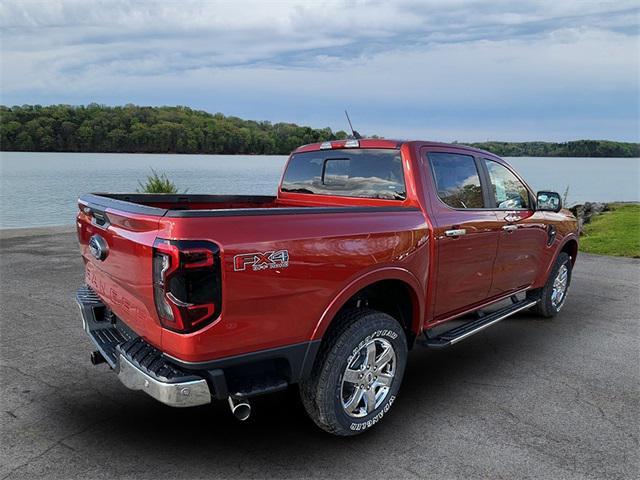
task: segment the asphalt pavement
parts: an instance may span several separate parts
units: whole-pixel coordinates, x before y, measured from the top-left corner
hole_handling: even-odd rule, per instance
[[[126,389],[105,365],[93,367],[88,360],[92,345],[82,330],[73,294],[84,278],[74,234],[62,229],[0,232],[0,387],[0,478],[94,479],[271,478],[505,478],[640,478],[640,261],[580,254],[566,305],[558,318],[542,321],[528,313],[517,315],[447,350],[433,351],[417,348],[411,353],[403,386],[390,414],[374,430],[356,438],[335,438],[317,429],[306,417],[294,389],[254,400],[252,418],[244,424],[233,419],[225,403],[189,409],[171,409],[140,393]]]

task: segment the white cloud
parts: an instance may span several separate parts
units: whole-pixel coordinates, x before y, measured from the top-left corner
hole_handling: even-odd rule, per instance
[[[334,118],[326,112],[346,104],[366,114],[362,129],[388,135],[411,131],[438,132],[443,124],[452,138],[461,139],[464,134],[503,136],[507,125],[514,136],[528,128],[548,138],[561,134],[574,138],[600,128],[603,137],[638,138],[638,9],[634,1],[456,1],[339,1],[259,2],[192,1],[172,2],[128,1],[4,1],[0,6],[2,37],[1,79],[2,103],[87,103],[91,101],[118,103],[183,104],[253,117],[331,124]],[[549,129],[530,123],[549,115]],[[590,119],[586,125],[576,121],[574,130],[567,128],[569,119]],[[429,123],[422,131],[419,122]]]

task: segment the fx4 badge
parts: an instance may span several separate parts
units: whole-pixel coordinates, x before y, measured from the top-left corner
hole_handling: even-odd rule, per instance
[[[234,271],[244,271],[249,267],[254,271],[258,271],[268,269],[272,269],[285,268],[289,266],[289,252],[286,250],[280,250],[261,253],[253,253],[234,255]]]

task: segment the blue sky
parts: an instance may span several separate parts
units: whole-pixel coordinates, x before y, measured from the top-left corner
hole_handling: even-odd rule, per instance
[[[345,130],[344,108],[348,108],[357,130],[390,137],[469,141],[496,140],[539,140],[560,141],[592,137],[640,142],[640,7],[636,1],[547,0],[407,1],[174,1],[4,0],[0,5],[1,46],[0,103],[7,105],[30,103],[180,105],[258,120],[284,121]]]

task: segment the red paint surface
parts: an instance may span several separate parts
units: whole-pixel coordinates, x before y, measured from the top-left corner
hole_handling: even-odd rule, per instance
[[[569,213],[522,211],[517,230],[510,234],[503,232],[504,210],[454,210],[442,203],[436,195],[431,172],[422,159],[425,150],[457,151],[505,162],[485,152],[458,146],[420,142],[405,142],[401,147],[408,197],[403,201],[325,196],[280,192],[273,204],[189,204],[189,209],[230,208],[273,208],[285,206],[394,206],[417,207],[406,211],[184,218],[154,217],[107,209],[111,225],[106,229],[93,225],[81,208],[78,217],[78,237],[87,268],[86,280],[120,318],[149,342],[172,356],[187,361],[204,361],[321,338],[337,311],[355,292],[378,281],[392,279],[405,282],[412,295],[414,317],[411,325],[415,333],[514,291],[542,285],[559,250],[568,241],[575,238],[576,223]],[[222,313],[214,322],[195,332],[184,335],[161,328],[155,309],[152,287],[152,247],[156,237],[179,240],[207,240],[220,245],[222,266]],[[234,255],[279,250],[289,251],[289,267],[276,269],[234,271]],[[95,232],[105,238],[111,251],[104,262],[97,261],[88,251],[88,240]],[[361,148],[396,148],[400,142],[384,140],[361,140]],[[554,244],[547,247],[543,225],[555,224],[558,231]],[[459,238],[443,237],[445,229],[465,228],[471,233]],[[317,150],[321,144],[304,146],[296,151]],[[335,149],[343,146],[345,141],[332,143]]]

